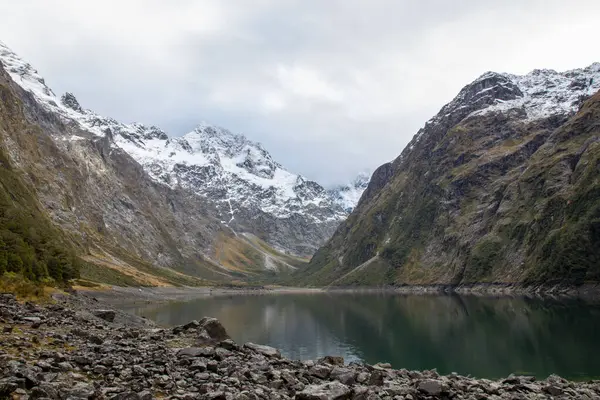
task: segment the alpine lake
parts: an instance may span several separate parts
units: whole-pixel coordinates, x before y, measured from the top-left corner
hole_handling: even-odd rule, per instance
[[[334,293],[321,292],[306,294],[252,294],[212,295],[186,302],[137,306],[129,306],[127,310],[152,320],[165,327],[179,325],[208,316],[218,318],[237,343],[253,342],[279,348],[284,356],[294,359],[315,359],[328,355],[342,355],[347,362],[358,361],[374,364],[380,362],[389,363],[396,369],[421,370],[437,369],[440,374],[458,373],[475,377],[495,379],[514,374],[533,375],[541,379],[553,373],[575,381],[600,377],[600,303],[591,303],[576,299],[548,299],[517,297],[489,297],[449,295],[402,295],[390,293]]]

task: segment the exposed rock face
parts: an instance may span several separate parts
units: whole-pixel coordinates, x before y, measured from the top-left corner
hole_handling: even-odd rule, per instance
[[[536,70],[525,76],[487,73],[468,85],[419,131],[397,159],[376,170],[359,204],[329,242],[314,256],[309,270],[297,279],[302,283],[333,285],[430,284],[456,285],[486,282],[507,283],[559,283],[571,285],[600,279],[600,238],[598,224],[600,216],[600,93],[600,63],[585,68],[561,73],[549,70]]]
[[[91,138],[97,142],[103,158],[107,158],[111,152],[123,150],[140,164],[145,174],[154,181],[175,191],[183,190],[201,198],[201,202],[210,204],[218,221],[239,232],[249,232],[278,248],[302,256],[311,255],[328,238],[358,200],[355,195],[338,202],[336,193],[329,192],[317,183],[286,170],[259,144],[221,128],[203,123],[191,132],[181,137],[171,137],[159,128],[136,123],[126,124],[96,114],[92,111],[83,109],[73,94],[67,92],[59,100],[35,70],[0,42],[0,60],[14,81],[31,94],[30,98],[36,102],[57,121],[69,125],[70,132],[61,132],[61,140],[71,145],[84,137]]]
[[[94,135],[41,106],[37,97],[16,85],[0,65],[0,89],[2,96],[0,112],[0,148],[11,168],[20,173],[32,196],[41,204],[50,218],[59,225],[87,261],[113,268],[136,277],[138,283],[157,284],[179,281],[185,283],[186,277],[163,272],[164,279],[154,279],[152,265],[162,267],[176,267],[189,274],[211,278],[221,275],[221,269],[208,259],[211,255],[215,235],[223,229],[213,215],[212,208],[196,196],[182,189],[174,190],[152,181],[138,164],[125,151],[111,145],[110,137]],[[145,268],[145,273],[136,272],[136,266]]]
[[[455,399],[594,399],[600,395],[599,381],[570,382],[555,375],[539,382],[533,377],[512,375],[499,381],[466,377],[455,374],[441,376],[435,371],[417,371],[357,363],[342,366],[329,364],[328,361],[340,361],[335,358],[326,358],[316,361],[294,361],[276,355],[266,346],[248,344],[239,346],[229,339],[213,346],[187,347],[196,340],[192,328],[177,331],[139,324],[129,320],[126,314],[118,311],[114,323],[95,317],[85,310],[90,306],[86,298],[71,299],[48,306],[25,305],[17,302],[12,295],[0,295],[0,328],[16,326],[20,328],[3,334],[0,350],[0,396],[7,398],[94,399],[129,399],[142,400],[156,398],[183,399],[285,399],[330,400]],[[38,318],[42,322],[36,326],[22,315]]]
[[[183,137],[171,137],[159,128],[140,124],[124,124],[82,108],[73,94],[67,93],[58,99],[35,69],[0,42],[0,83],[4,91],[3,104],[19,106],[2,108],[0,117],[15,123],[0,132],[2,147],[12,165],[21,171],[40,203],[54,221],[67,232],[80,248],[85,248],[90,262],[106,264],[143,284],[184,283],[186,278],[170,273],[156,281],[148,270],[151,266],[174,267],[184,273],[210,279],[244,278],[245,274],[294,268],[285,260],[278,259],[249,241],[248,237],[256,238],[283,252],[304,256],[311,255],[333,232],[348,213],[335,199],[333,195],[318,184],[286,170],[259,144],[221,128],[203,124]],[[144,263],[145,273],[131,272]],[[244,231],[250,236],[235,235]]]

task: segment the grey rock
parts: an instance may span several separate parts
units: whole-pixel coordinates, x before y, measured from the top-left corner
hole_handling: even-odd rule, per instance
[[[355,376],[356,376],[355,372],[348,368],[336,367],[330,372],[330,379],[338,381],[346,385],[350,386],[355,383]]]
[[[147,390],[145,390],[138,393],[140,400],[152,400],[153,397],[151,392]]]
[[[441,382],[437,380],[424,380],[420,382],[419,382],[417,387],[419,391],[423,392],[429,395],[436,396],[440,395],[443,391],[443,387],[442,382]]]
[[[205,331],[211,339],[218,343],[225,340],[230,338],[222,324],[216,318],[210,317],[203,317],[199,322],[199,327]]]
[[[212,360],[208,362],[206,367],[208,371],[215,372],[217,372],[218,368],[218,362]]]
[[[337,365],[339,366],[344,365],[344,358],[340,356],[326,356],[318,360],[318,363],[325,363],[333,365]]]
[[[205,349],[197,347],[191,347],[189,348],[185,348],[181,349],[177,352],[177,356],[182,357],[199,357],[204,355],[205,353]]]
[[[98,345],[103,344],[104,341],[100,336],[96,335],[90,335],[88,338],[89,341],[94,344]]]
[[[370,375],[368,373],[364,372],[359,372],[356,378],[356,381],[360,383],[366,383],[369,378]]]
[[[342,400],[349,399],[352,392],[350,388],[338,382],[330,382],[319,385],[309,385],[302,391],[296,394],[296,399],[301,400]]]
[[[73,366],[68,362],[62,362],[58,364],[58,368],[59,367],[61,371],[65,372],[67,371],[71,371],[73,368]]]
[[[223,348],[231,351],[240,349],[239,348],[239,347],[234,341],[230,339],[226,339],[219,344],[219,346]]]
[[[565,391],[561,388],[555,385],[548,385],[543,388],[543,391],[547,393],[552,396],[561,396],[564,392]]]
[[[78,382],[71,388],[66,391],[66,392],[69,397],[83,399],[87,399],[93,396],[95,392],[93,385],[86,383],[82,382]]]
[[[313,376],[317,377],[321,379],[325,379],[329,377],[331,370],[331,368],[324,365],[320,365],[318,364],[309,369],[308,373]]]
[[[116,312],[114,310],[102,309],[92,310],[92,314],[99,318],[104,320],[108,322],[113,322],[116,316]]]
[[[270,357],[281,358],[281,354],[279,350],[269,346],[264,345],[260,345],[249,342],[245,344],[244,343],[244,347],[252,350],[266,356]]]
[[[204,397],[209,400],[226,400],[227,398],[224,392],[219,391],[217,392],[213,392],[207,393]]]
[[[370,375],[368,380],[368,384],[372,386],[382,386],[384,382],[384,375],[381,371],[377,370],[374,370]]]
[[[202,372],[194,375],[194,379],[201,381],[206,381],[210,379],[210,374],[206,372]]]
[[[128,392],[119,393],[109,398],[112,400],[140,400],[140,396],[136,393],[132,391],[126,391]]]
[[[193,371],[199,371],[201,372],[206,370],[207,366],[205,362],[201,360],[194,360],[190,366],[189,369]]]

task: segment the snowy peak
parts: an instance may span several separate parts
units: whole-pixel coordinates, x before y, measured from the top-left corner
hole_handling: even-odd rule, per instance
[[[334,198],[337,204],[338,204],[348,212],[351,212],[358,203],[363,193],[366,189],[369,183],[371,174],[364,172],[362,172],[351,182],[345,185],[341,185],[333,188],[329,191]]]
[[[469,90],[478,89],[475,96],[484,96],[489,91],[492,96],[492,103],[473,113],[475,116],[496,111],[504,111],[512,109],[520,109],[525,112],[524,117],[528,120],[533,120],[559,114],[568,114],[576,111],[584,99],[590,96],[600,89],[600,63],[594,63],[585,68],[559,72],[549,69],[536,69],[525,75],[518,75],[502,73],[487,72],[465,88]],[[471,103],[473,99],[463,99]]]
[[[159,128],[138,123],[127,124],[102,116],[83,108],[72,93],[66,93],[59,99],[46,84],[44,80],[31,65],[21,59],[5,45],[0,43],[0,60],[14,81],[27,91],[31,92],[46,109],[59,115],[65,122],[78,124],[81,130],[75,130],[65,139],[78,140],[80,132],[88,132],[99,137],[108,137],[114,146],[121,148],[134,158],[155,181],[175,189],[180,187],[213,201],[221,211],[223,221],[234,222],[236,215],[246,214],[247,219],[261,212],[283,220],[296,215],[312,224],[339,222],[347,216],[346,207],[342,207],[322,186],[299,175],[291,173],[273,159],[271,155],[258,143],[249,140],[243,136],[204,122],[200,124],[192,131],[180,137],[171,136]]]
[[[513,112],[515,117],[525,121],[532,121],[556,115],[565,115],[575,113],[582,102],[600,89],[600,63],[596,62],[585,68],[559,72],[549,69],[537,69],[525,75],[517,75],[505,73],[486,72],[462,89],[456,97],[442,108],[439,113],[426,122],[425,127],[418,132],[405,150],[410,152],[415,144],[419,142],[428,125],[435,124],[454,125],[465,118],[495,112]]]

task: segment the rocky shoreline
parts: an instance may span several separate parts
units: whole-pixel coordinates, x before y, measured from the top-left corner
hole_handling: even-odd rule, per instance
[[[277,349],[252,343],[235,344],[217,319],[207,318],[169,329],[160,328],[147,320],[104,308],[101,303],[85,295],[60,296],[53,304],[41,305],[18,302],[11,294],[0,294],[0,398],[41,399],[150,399],[155,398],[233,400],[288,399],[311,400],[341,400],[494,399],[600,399],[600,381],[571,382],[554,375],[540,382],[531,377],[512,376],[496,381],[466,377],[455,374],[441,376],[434,371],[418,371],[396,370],[385,364],[370,365],[354,363],[345,366],[343,359],[334,356],[312,361],[295,361],[284,358]]]
[[[600,299],[600,285],[593,283],[576,286],[560,285],[562,284],[552,285],[547,284],[541,285],[530,285],[506,283],[478,283],[474,284],[463,284],[459,285],[441,284],[419,285],[405,285],[373,287],[358,287],[354,288],[329,286],[325,290],[329,292],[375,292],[405,294],[417,295],[422,294],[455,294],[464,295],[512,297],[516,296],[550,298],[569,298],[592,299]]]

